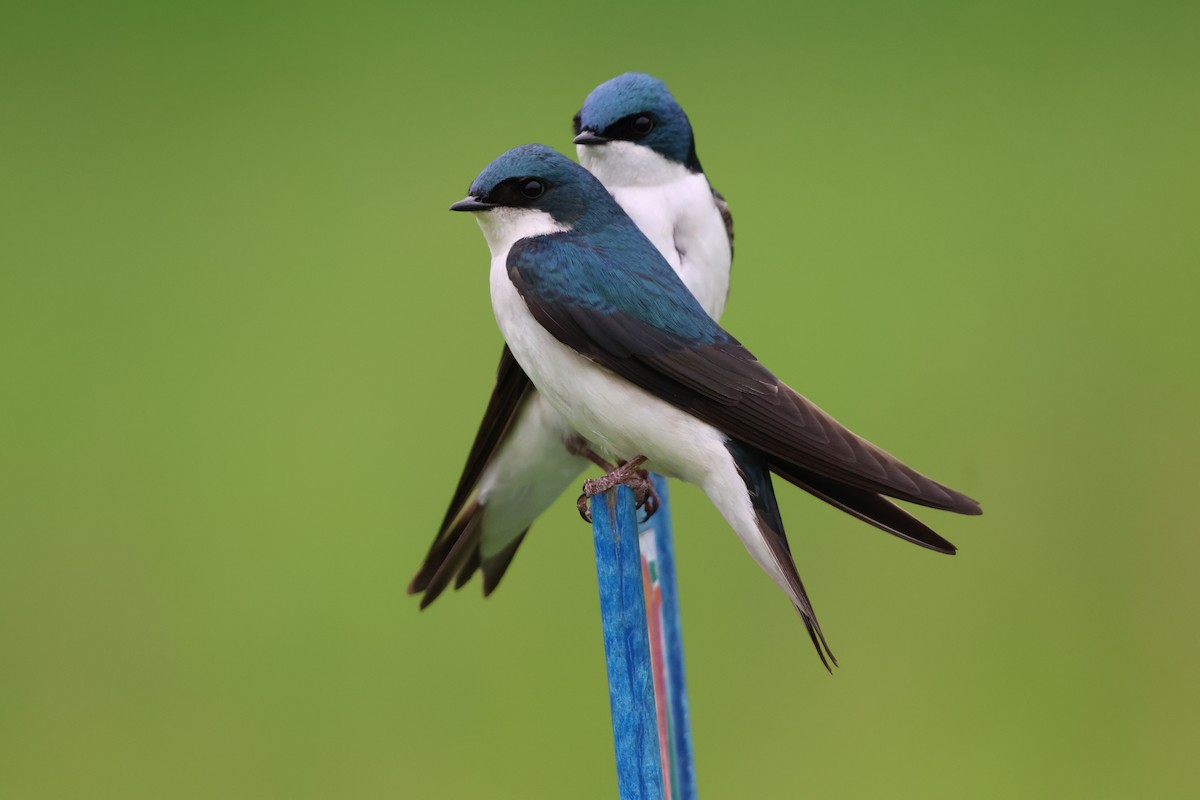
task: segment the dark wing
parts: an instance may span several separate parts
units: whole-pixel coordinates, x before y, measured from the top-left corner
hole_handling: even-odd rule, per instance
[[[769,469],[788,481],[841,510],[884,531],[910,542],[944,554],[956,554],[955,546],[909,513],[879,494],[845,484],[809,471],[768,463]]]
[[[440,529],[420,569],[408,587],[408,593],[427,592],[422,606],[432,601],[455,573],[462,569],[459,586],[469,578],[478,565],[477,541],[469,550],[465,549],[464,535],[470,533],[477,534],[479,508],[468,502],[485,468],[513,422],[532,384],[506,345],[497,372],[497,380],[459,482]],[[448,573],[437,592],[428,591],[435,577],[445,572],[452,563],[455,569]],[[503,573],[502,567],[492,582],[493,587]]]
[[[855,434],[779,380],[746,349],[714,323],[708,325],[696,315],[706,316],[679,282],[684,298],[655,267],[618,271],[599,254],[574,251],[566,256],[578,260],[599,260],[598,268],[585,273],[593,282],[568,294],[562,274],[573,274],[559,265],[559,276],[542,274],[546,257],[526,259],[517,247],[509,257],[509,276],[537,321],[560,341],[609,370],[739,440],[761,450],[781,475],[813,475],[869,493],[880,494],[935,508],[967,514],[981,513],[976,501],[925,476]],[[571,267],[578,275],[580,264]]]

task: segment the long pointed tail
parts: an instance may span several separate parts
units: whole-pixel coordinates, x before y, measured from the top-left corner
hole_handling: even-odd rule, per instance
[[[527,527],[500,550],[484,558],[482,544],[485,537],[484,512],[485,506],[476,500],[471,500],[459,515],[439,533],[416,576],[411,581],[407,590],[409,594],[424,593],[420,606],[423,610],[442,593],[452,580],[456,590],[465,585],[477,571],[483,573],[483,595],[488,597],[496,588],[508,569],[517,550],[528,532]]]
[[[831,670],[830,664],[837,665],[837,660],[829,648],[806,591],[795,566],[785,534],[766,459],[761,452],[732,440],[727,445],[741,485],[717,488],[709,493],[758,563],[788,595],[803,621],[819,657],[827,670]],[[721,494],[725,502],[718,501],[714,494]]]

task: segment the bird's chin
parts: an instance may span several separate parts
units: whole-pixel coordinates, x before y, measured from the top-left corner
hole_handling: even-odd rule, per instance
[[[672,182],[685,174],[686,170],[680,165],[671,162],[648,147],[627,141],[613,140],[604,145],[577,145],[577,154],[581,165],[590,172],[609,188],[628,186],[655,186]]]
[[[511,246],[520,240],[569,230],[570,226],[560,223],[549,214],[540,210],[521,208],[498,207],[489,210],[473,213],[483,233],[493,257],[506,255]]]
[[[602,147],[594,145],[578,144],[576,148],[578,160],[582,166],[592,172],[595,172],[594,168],[603,158]]]

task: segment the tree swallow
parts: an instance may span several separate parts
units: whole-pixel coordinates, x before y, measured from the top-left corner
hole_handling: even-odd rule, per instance
[[[664,258],[593,175],[546,146],[528,145],[510,150],[490,164],[473,182],[467,197],[450,208],[475,214],[491,251],[491,294],[495,316],[511,355],[547,402],[595,452],[610,460],[640,465],[702,487],[759,565],[792,600],[826,668],[833,658],[790,554],[771,480],[772,472],[841,509],[902,538],[940,552],[954,553],[954,546],[885,497],[964,514],[981,514],[978,502],[923,475],[853,433],[781,381],[707,314]]]
[[[718,320],[728,297],[733,235],[731,216],[723,197],[711,187],[699,164],[691,123],[664,83],[646,74],[626,73],[601,84],[589,94],[573,121],[580,160],[606,187],[672,266],[708,314]],[[423,592],[422,609],[437,598],[453,578],[459,588],[478,570],[482,571],[485,597],[496,588],[531,525],[591,462],[601,463],[561,416],[541,397],[506,348],[501,358],[494,390],[453,498],[424,563],[408,587],[410,593]]]

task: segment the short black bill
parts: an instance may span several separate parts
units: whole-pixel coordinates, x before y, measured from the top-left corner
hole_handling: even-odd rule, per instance
[[[608,143],[611,140],[590,130],[583,130],[574,138],[573,143],[577,145],[600,145]]]
[[[483,202],[474,197],[469,197],[455,203],[448,208],[452,211],[470,212],[487,210],[493,208],[492,204]]]

